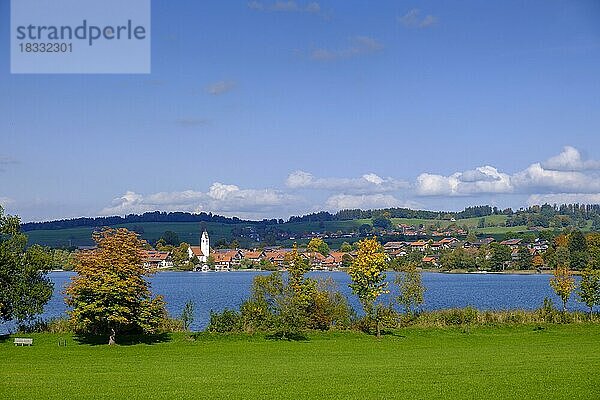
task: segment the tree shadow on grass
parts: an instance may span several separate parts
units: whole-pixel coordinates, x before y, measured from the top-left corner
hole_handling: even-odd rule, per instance
[[[268,340],[275,340],[296,341],[309,341],[309,339],[304,333],[300,332],[287,332],[279,331],[274,333],[268,334],[264,337]]]
[[[10,336],[10,334],[2,334],[4,335],[0,335],[0,343],[3,343],[9,340]]]
[[[172,340],[171,334],[167,333],[162,333],[158,334],[149,334],[145,335],[141,334],[133,335],[127,335],[125,334],[116,336],[116,345],[127,346],[141,344],[151,345],[161,343],[168,342]],[[108,345],[109,335],[105,334],[106,335],[78,335],[73,338],[78,344],[82,344],[94,346],[101,345]]]

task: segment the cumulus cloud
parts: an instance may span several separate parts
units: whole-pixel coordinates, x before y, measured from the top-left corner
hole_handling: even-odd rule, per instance
[[[388,177],[383,178],[373,173],[365,174],[357,178],[322,178],[316,177],[312,174],[304,171],[296,171],[288,175],[286,182],[286,187],[293,189],[312,189],[333,191],[337,191],[347,193],[376,193],[393,191],[409,187],[408,182],[400,181]]]
[[[388,194],[350,195],[342,194],[332,196],[327,199],[325,207],[329,210],[334,211],[345,209],[374,209],[381,208],[400,207],[405,206],[405,204],[393,196]]]
[[[594,160],[583,160],[580,152],[576,148],[569,146],[565,146],[562,152],[556,156],[552,157],[540,165],[546,170],[565,171],[600,170],[600,161]]]
[[[555,192],[578,193],[591,193],[600,191],[600,180],[596,174],[588,173],[588,174],[578,171],[569,171],[545,169],[540,162],[531,165],[526,169],[515,174],[512,179],[513,184],[519,191],[533,193],[537,192],[548,193]]]
[[[214,182],[207,192],[189,190],[172,192],[161,192],[147,195],[143,195],[135,192],[129,191],[113,200],[112,204],[101,211],[101,215],[122,215],[155,211],[213,212],[225,215],[233,215],[254,218],[272,217],[274,213],[280,214],[281,211],[286,210],[288,206],[295,203],[297,199],[293,196],[274,189],[242,189],[235,185]]]
[[[226,93],[230,91],[235,88],[236,84],[234,81],[219,81],[211,84],[207,86],[206,91],[208,93],[215,96],[221,95]]]
[[[248,3],[248,8],[258,11],[290,12],[302,12],[312,14],[318,14],[322,11],[319,3],[315,2],[304,3],[300,4],[295,1],[278,1],[272,2],[252,1]]]
[[[313,50],[310,54],[311,59],[319,61],[328,61],[351,58],[374,53],[381,51],[384,46],[380,42],[373,38],[366,36],[356,36],[351,39],[351,43],[346,47],[341,49],[329,49],[321,48]]]
[[[554,193],[552,194],[535,194],[528,197],[527,203],[529,206],[545,204],[571,204],[575,203],[584,204],[600,204],[600,193]]]
[[[438,20],[438,18],[432,15],[422,15],[419,9],[412,9],[405,14],[405,15],[397,17],[398,22],[405,27],[410,28],[425,28],[430,27],[436,24]]]
[[[451,196],[472,195],[486,193],[509,193],[513,191],[510,175],[502,173],[492,166],[483,166],[475,169],[463,172],[457,172],[449,176],[425,173],[418,176],[416,183],[416,194],[423,196]]]

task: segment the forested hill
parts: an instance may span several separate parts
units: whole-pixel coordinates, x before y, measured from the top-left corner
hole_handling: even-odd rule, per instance
[[[159,222],[171,223],[178,222],[213,222],[225,224],[280,225],[287,223],[341,221],[377,218],[383,216],[387,218],[402,218],[436,220],[443,220],[475,218],[497,215],[503,215],[507,217],[506,226],[554,227],[583,226],[590,220],[595,230],[600,230],[600,205],[569,204],[557,205],[546,205],[534,206],[514,211],[509,208],[503,210],[488,205],[468,207],[459,212],[454,212],[415,210],[404,208],[393,208],[373,210],[343,210],[333,213],[323,211],[302,216],[292,216],[286,222],[282,219],[266,219],[259,221],[244,220],[236,217],[226,217],[209,213],[203,213],[195,214],[183,212],[148,212],[140,215],[131,214],[124,217],[118,216],[86,218],[88,217],[41,222],[31,222],[22,224],[23,231],[44,230],[55,230],[82,227],[92,227],[111,226],[130,223]]]

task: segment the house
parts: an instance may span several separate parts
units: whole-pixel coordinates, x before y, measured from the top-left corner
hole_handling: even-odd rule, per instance
[[[278,267],[283,267],[285,262],[285,258],[286,254],[290,251],[283,249],[276,249],[278,250],[273,250],[265,251],[264,259],[265,259],[269,260],[272,264]]]
[[[172,268],[173,264],[171,253],[169,252],[150,250],[142,250],[142,258],[144,267],[149,268],[161,269]]]
[[[261,250],[255,250],[251,251],[244,251],[242,252],[243,258],[244,259],[255,265],[259,264],[265,257],[265,252]]]
[[[391,241],[384,244],[384,251],[389,252],[390,252],[403,249],[406,245],[406,243],[405,242],[397,241]]]
[[[417,241],[408,243],[412,251],[413,250],[425,251],[428,246],[428,243],[423,240],[419,240]]]
[[[332,251],[322,262],[321,265],[323,269],[332,270],[337,270],[343,266],[343,262],[345,257],[350,259],[354,257],[348,253],[340,252],[336,252]]]
[[[237,266],[239,266],[240,262],[243,257],[243,253],[239,250],[231,249],[221,250],[214,251],[211,255],[214,261],[215,265],[215,270],[228,270]]]
[[[435,266],[433,267],[438,267],[439,265],[438,260],[436,257],[430,256],[424,256],[422,259],[423,264],[429,264]]]
[[[521,245],[522,239],[509,239],[501,242],[500,241],[500,245],[503,245],[511,247],[512,250],[516,249]]]
[[[493,241],[494,243],[495,239],[490,237],[486,238],[485,238],[478,241],[470,242],[465,242],[463,247],[466,248],[472,247],[479,248],[485,245],[490,245]]]

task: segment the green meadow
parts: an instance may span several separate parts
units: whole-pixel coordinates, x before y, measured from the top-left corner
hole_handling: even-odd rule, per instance
[[[29,239],[29,244],[39,244],[54,247],[94,245],[91,235],[92,227],[79,227],[53,230],[35,230],[26,232]],[[152,242],[158,240],[164,232],[169,230],[176,232],[181,240],[190,243],[198,243],[200,235],[200,223],[192,222],[140,222],[142,223],[121,224],[113,227],[123,227],[133,230],[143,228],[142,238]],[[371,219],[354,219],[356,220],[316,222],[293,222],[278,226],[278,228],[297,235],[308,232],[326,231],[333,232],[344,231],[342,232],[356,231],[362,224],[371,224]],[[421,225],[438,225],[443,228],[453,224],[471,227],[479,234],[500,234],[508,232],[519,232],[528,230],[525,226],[515,227],[498,227],[476,228],[480,219],[476,218],[463,219],[453,222],[446,220],[392,218],[394,224]],[[244,227],[254,225],[250,223],[235,225],[211,222],[201,223],[209,232],[214,243],[221,239],[231,240],[231,229],[235,227]],[[500,225],[505,224],[506,216],[499,215],[485,217],[487,224]],[[331,241],[335,248],[348,238]],[[296,240],[282,243],[288,244],[298,240]],[[250,242],[241,244],[250,246]]]
[[[353,332],[310,333],[305,340],[293,341],[267,340],[264,335],[242,336],[199,334],[194,340],[184,334],[174,334],[152,344],[133,344],[113,346],[79,342],[71,336],[47,334],[23,335],[35,338],[33,347],[14,347],[11,338],[5,337],[0,345],[0,399],[50,399],[83,398],[106,399],[188,399],[211,398],[246,399],[390,399],[394,398],[497,399],[587,399],[600,398],[600,324],[572,324],[566,325],[436,328],[406,328],[384,336],[379,340],[369,335]],[[66,338],[67,346],[57,346],[60,338]]]

